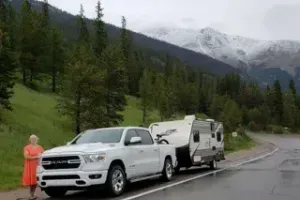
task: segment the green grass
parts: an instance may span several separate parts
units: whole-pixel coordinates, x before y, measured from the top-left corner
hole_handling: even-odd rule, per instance
[[[238,136],[233,138],[231,134],[225,134],[224,144],[226,153],[227,154],[231,152],[240,150],[245,149],[249,149],[255,146],[256,145],[254,141],[249,137],[245,134],[238,134]]]

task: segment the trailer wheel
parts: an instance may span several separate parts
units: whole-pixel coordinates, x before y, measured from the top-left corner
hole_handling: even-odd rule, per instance
[[[214,170],[217,169],[217,162],[215,158],[209,163],[210,169]]]

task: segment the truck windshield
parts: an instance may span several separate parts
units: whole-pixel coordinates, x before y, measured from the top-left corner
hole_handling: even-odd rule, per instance
[[[98,142],[105,143],[119,143],[121,139],[122,135],[124,129],[100,129],[96,130],[89,130],[83,133],[74,140],[71,144],[77,144],[96,143],[100,143]]]

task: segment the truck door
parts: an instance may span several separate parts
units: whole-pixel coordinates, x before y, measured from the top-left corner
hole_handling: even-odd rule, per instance
[[[141,162],[142,164],[142,159],[144,159],[144,155],[142,151],[141,153],[141,144],[137,144],[131,145],[133,144],[126,145],[130,140],[133,137],[138,137],[137,132],[133,129],[129,129],[126,134],[124,143],[126,146],[125,145],[126,157],[125,162],[127,177],[130,178],[138,177],[142,175],[142,171],[141,169],[142,167]]]
[[[142,138],[141,150],[143,151],[143,157],[140,162],[142,168],[141,170],[143,171],[143,175],[150,175],[158,172],[159,168],[160,160],[159,151],[159,147],[156,145],[155,145],[152,137],[149,131],[142,129],[136,129],[138,136]]]

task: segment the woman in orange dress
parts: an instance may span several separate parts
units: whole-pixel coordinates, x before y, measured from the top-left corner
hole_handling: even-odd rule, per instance
[[[30,188],[30,195],[29,199],[36,199],[35,193],[37,185],[36,168],[37,170],[38,161],[39,157],[43,152],[44,151],[42,147],[41,146],[37,144],[39,138],[35,135],[31,135],[29,139],[30,143],[30,144],[24,147],[24,156],[25,160],[24,164],[23,181],[23,185]]]

